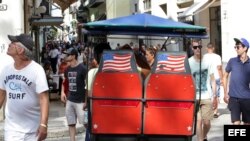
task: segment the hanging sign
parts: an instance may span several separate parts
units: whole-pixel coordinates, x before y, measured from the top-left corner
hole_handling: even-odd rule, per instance
[[[7,5],[5,4],[0,4],[0,11],[6,11],[7,9]]]

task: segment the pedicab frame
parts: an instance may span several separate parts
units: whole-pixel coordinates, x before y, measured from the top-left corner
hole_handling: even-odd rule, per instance
[[[127,16],[111,19],[93,22],[86,23],[83,27],[87,32],[87,34],[91,36],[98,35],[127,35],[148,36],[172,37],[187,38],[197,38],[201,39],[208,38],[207,32],[205,27],[187,24],[186,23],[178,22],[172,20],[159,17],[148,14],[142,13],[144,14],[138,14]],[[195,112],[194,127],[193,135],[197,134],[196,133],[196,119],[197,113],[199,106],[196,106],[200,100],[195,104]],[[92,125],[91,118],[91,110],[87,110],[89,111],[88,115],[88,119],[89,131],[91,132]],[[91,134],[91,141],[95,141],[95,135]],[[90,101],[92,97],[88,97],[88,105],[90,108]],[[142,134],[137,140],[145,139]],[[201,78],[199,84],[201,88]],[[201,89],[199,89],[199,94],[201,94]],[[187,140],[192,140],[192,138],[187,138]],[[200,70],[201,68],[201,61],[200,63]],[[200,98],[202,96],[199,96],[199,100]]]

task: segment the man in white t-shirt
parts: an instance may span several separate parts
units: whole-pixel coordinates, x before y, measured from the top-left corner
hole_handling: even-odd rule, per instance
[[[6,141],[41,141],[47,138],[47,128],[49,108],[48,91],[48,86],[45,73],[43,67],[32,60],[32,51],[34,43],[30,35],[22,34],[17,36],[7,36],[11,42],[8,48],[7,54],[13,58],[14,62],[4,68],[4,69],[0,75],[0,107],[2,107],[5,100],[6,100],[5,116],[4,139]]]
[[[58,58],[60,58],[60,54],[62,53],[59,52],[57,44],[53,44],[55,43],[51,44],[50,45],[50,50],[48,55],[50,58],[51,65],[53,73],[56,74],[57,72],[57,68]]]
[[[206,59],[210,60],[211,65],[213,65],[215,70],[214,72],[214,76],[216,81],[216,95],[218,98],[217,104],[218,106],[220,94],[220,88],[222,84],[223,73],[222,72],[222,61],[221,56],[215,53],[214,52],[215,48],[212,43],[208,43],[207,46],[207,52],[204,56],[204,58],[208,58]],[[214,109],[214,117],[217,118],[220,114],[218,112],[218,107]]]
[[[217,106],[215,102],[216,98],[218,98],[213,95],[216,91],[215,87],[214,70],[213,66],[211,66],[209,62],[206,58],[202,57],[201,50],[202,46],[200,45],[200,41],[196,40],[193,40],[191,46],[192,44],[192,49],[194,53],[195,54],[188,59],[191,70],[191,72],[195,81],[196,91],[196,99],[198,103],[199,109],[197,115],[197,141],[207,141],[207,134],[209,131],[211,126],[210,122],[213,118],[213,107]],[[211,101],[211,97],[213,97],[212,99]]]

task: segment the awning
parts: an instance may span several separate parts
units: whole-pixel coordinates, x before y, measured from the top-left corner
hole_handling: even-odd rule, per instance
[[[68,8],[69,6],[70,8],[70,5],[78,1],[76,0],[53,0],[53,2],[60,6],[62,11],[62,12]]]
[[[192,16],[199,13],[200,12],[206,9],[207,8],[217,0],[202,0],[198,2],[196,2],[186,10],[182,13],[180,14],[179,14],[178,18],[184,18],[190,16]]]
[[[46,17],[42,18],[31,18],[31,25],[34,26],[58,26],[62,24],[63,22],[63,17]]]
[[[177,22],[170,19],[163,18],[156,16],[144,13],[140,14],[138,14],[120,17],[115,18],[111,19],[92,22],[83,25],[83,29],[84,27],[88,32],[88,34],[96,35],[100,34],[109,35],[131,35],[156,36],[183,37],[190,37],[207,38],[207,35],[206,28],[201,26],[193,25],[186,24],[181,22]]]

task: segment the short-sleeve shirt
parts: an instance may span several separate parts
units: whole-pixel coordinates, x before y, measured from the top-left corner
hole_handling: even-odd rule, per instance
[[[36,132],[40,124],[40,109],[39,94],[43,92],[48,90],[48,86],[45,73],[43,68],[38,64],[36,62],[32,61],[29,65],[24,68],[20,70],[15,69],[13,64],[6,66],[0,75],[0,89],[5,90],[6,92],[6,106],[5,117],[6,115],[5,124],[5,131],[16,131],[26,133],[32,133]]]
[[[221,57],[217,54],[213,53],[208,53],[204,55],[204,59],[205,58],[210,61],[211,64],[214,68],[215,69],[214,74],[215,79],[220,79],[219,73],[217,67],[222,65]]]
[[[229,92],[229,96],[232,97],[239,98],[243,98],[250,99],[250,87],[249,89],[250,81],[250,62],[249,58],[245,63],[242,63],[239,56],[238,57],[232,58],[229,61],[225,69],[227,73],[231,73],[230,77]]]
[[[85,80],[87,72],[87,70],[85,66],[81,63],[82,64],[79,64],[75,67],[68,67],[65,72],[64,75],[66,79],[68,79],[69,88],[68,99],[69,101],[77,103],[81,103],[84,102],[85,96]]]
[[[201,64],[201,72],[200,69],[200,62],[195,60],[194,57],[195,56],[193,56],[188,59],[191,70],[191,72],[195,81],[196,91],[196,99],[199,99],[199,91],[201,91],[201,99],[210,99],[212,96],[213,95],[210,82],[210,75],[213,74],[214,74],[214,70],[215,70],[211,64],[207,59],[208,58],[203,58]],[[201,79],[201,87],[200,84],[200,77]]]
[[[87,89],[88,91],[92,91],[93,82],[97,73],[98,69],[99,68],[93,68],[89,70],[88,75],[88,84]]]

